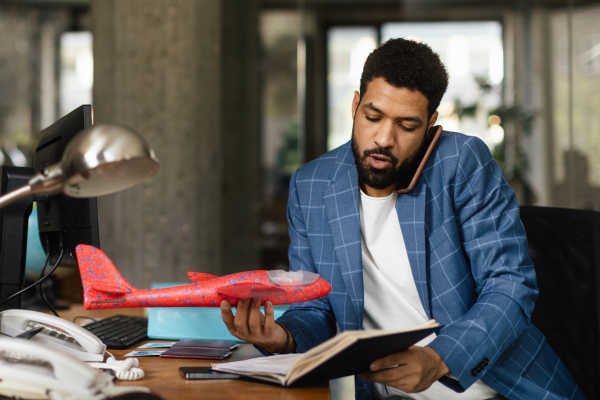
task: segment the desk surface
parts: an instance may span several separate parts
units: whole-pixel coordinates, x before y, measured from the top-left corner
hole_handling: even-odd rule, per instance
[[[209,360],[181,359],[153,357],[139,357],[140,367],[145,371],[145,377],[139,381],[118,381],[117,386],[147,386],[151,391],[167,400],[208,399],[267,399],[283,399],[287,400],[306,399],[324,400],[330,397],[328,382],[301,388],[287,389],[268,384],[239,379],[227,380],[185,380],[179,375],[178,368],[182,366],[210,366],[213,361]],[[117,314],[116,310],[86,310],[80,305],[75,305],[69,310],[59,311],[60,316],[70,321],[77,316],[87,316],[93,318],[103,318]],[[220,362],[237,361],[259,356],[261,355],[250,344],[241,344],[229,358]],[[143,341],[126,350],[108,350],[118,359],[123,359],[123,355],[149,341]],[[139,316],[143,314],[143,309],[122,309],[117,312],[121,314]],[[155,342],[160,340],[151,340]]]

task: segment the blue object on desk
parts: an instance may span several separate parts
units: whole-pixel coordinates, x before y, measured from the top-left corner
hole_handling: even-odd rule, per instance
[[[230,334],[222,320],[220,307],[168,307],[158,308],[148,308],[148,329],[147,336],[152,339],[166,339],[170,340],[193,339],[220,340],[239,340]],[[187,283],[155,283],[150,286],[154,289],[189,284]],[[289,305],[275,305],[274,310],[275,320],[282,315]]]
[[[36,277],[40,275],[45,260],[46,254],[41,243],[38,223],[37,204],[34,204],[28,220],[28,229],[26,255],[26,271]],[[47,273],[51,268],[46,268]]]

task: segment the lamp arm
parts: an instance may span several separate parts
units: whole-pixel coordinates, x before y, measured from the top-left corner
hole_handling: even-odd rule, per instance
[[[22,198],[32,194],[32,189],[30,185],[26,185],[22,187],[4,195],[0,197],[0,209],[5,207],[14,202]]]
[[[42,172],[37,174],[30,179],[28,183],[34,195],[54,195],[61,192],[64,184],[63,172],[60,163],[44,168]]]

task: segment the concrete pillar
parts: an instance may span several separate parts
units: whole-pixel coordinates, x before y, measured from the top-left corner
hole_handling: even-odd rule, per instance
[[[536,195],[536,205],[547,206],[552,205],[553,178],[555,166],[553,161],[554,137],[552,118],[553,114],[552,109],[553,101],[551,67],[551,44],[550,17],[551,13],[548,9],[538,8],[533,10],[531,20],[531,64],[530,84],[531,88],[529,108],[533,115],[531,136],[523,139],[523,149],[529,160],[528,179]]]
[[[221,187],[222,192],[221,235],[221,249],[224,272],[228,273],[256,269],[260,268],[259,228],[261,207],[260,194],[260,175],[259,85],[258,10],[257,1],[222,0],[222,20],[221,105],[222,121],[221,125],[222,145],[220,151],[222,162]]]
[[[525,3],[521,9],[506,12],[504,17],[505,65],[504,101],[507,106],[516,108],[522,119],[526,115],[532,116],[528,132],[522,122],[515,119],[505,125],[506,170],[510,171],[518,161],[518,157],[525,157],[528,168],[524,176],[526,182],[510,181],[521,204],[530,204],[534,199],[534,204],[542,206],[552,206],[553,176],[554,172],[553,153],[552,90],[551,73],[549,10],[541,8],[531,8]],[[524,185],[525,182],[533,193],[533,197],[527,194]]]
[[[99,211],[101,246],[133,286],[146,287],[152,282],[187,281],[186,271],[199,271],[216,274],[229,272],[237,267],[223,265],[224,217],[228,210],[224,206],[225,197],[233,194],[230,187],[223,191],[224,165],[229,176],[236,160],[234,151],[229,158],[224,157],[225,151],[235,138],[224,137],[223,130],[222,88],[223,82],[223,9],[221,0],[92,0],[92,13],[95,64],[93,103],[95,124],[107,122],[124,124],[139,132],[149,141],[161,163],[160,171],[151,180],[124,192],[99,199]],[[244,165],[239,165],[237,171],[244,171]],[[245,195],[236,190],[235,196]]]

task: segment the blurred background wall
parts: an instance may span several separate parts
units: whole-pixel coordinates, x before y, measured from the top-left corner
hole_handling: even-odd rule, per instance
[[[406,37],[427,43],[438,53],[450,72],[450,84],[439,110],[443,127],[481,137],[488,145],[517,194],[520,203],[600,210],[600,24],[600,0],[533,0],[527,1],[431,0],[0,0],[0,160],[2,165],[31,165],[40,130],[81,104],[93,104],[94,123],[111,122],[128,125],[146,137],[161,161],[161,170],[152,180],[126,192],[99,199],[101,246],[133,285],[146,288],[152,282],[185,281],[188,269],[219,274],[257,268],[287,268],[287,225],[285,211],[289,178],[296,168],[350,139],[351,120],[350,105],[366,56],[378,45],[391,37]]]
[[[138,1],[92,1],[90,12],[94,38],[94,122],[117,122],[133,127],[144,134],[161,160],[161,173],[141,187],[99,200],[102,245],[120,265],[127,265],[143,283],[186,278],[186,271],[199,270],[219,274],[257,267],[256,227],[258,223],[258,136],[256,132],[256,116],[251,112],[249,91],[254,85],[253,63],[245,47],[241,47],[248,25],[243,4],[229,12],[227,1],[136,0]]]

